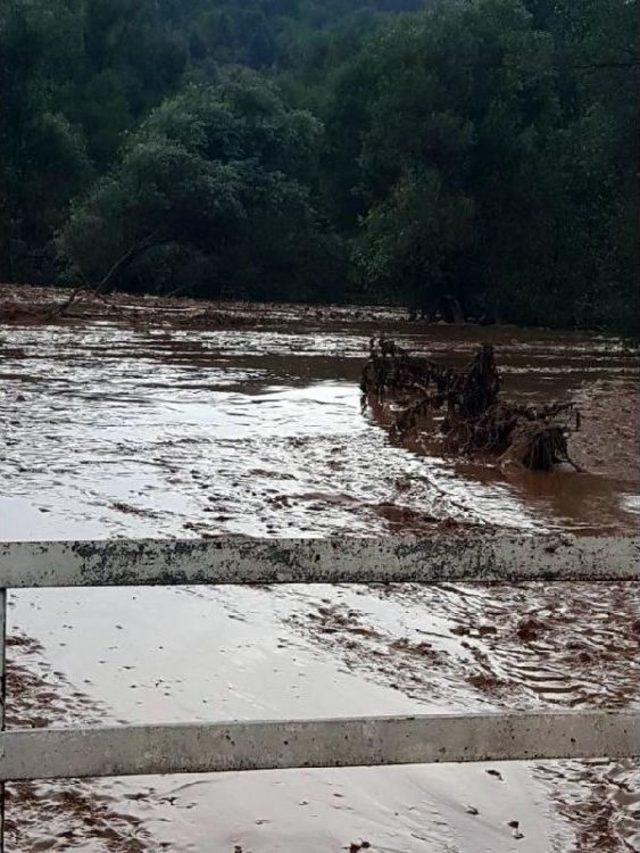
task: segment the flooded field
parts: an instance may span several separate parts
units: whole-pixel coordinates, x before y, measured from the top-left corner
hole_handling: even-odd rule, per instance
[[[638,353],[614,339],[501,328],[447,327],[404,323],[395,313],[294,308],[243,310],[212,326],[119,316],[52,324],[16,319],[0,328],[0,416],[2,423],[0,534],[1,539],[98,538],[113,536],[214,536],[224,532],[259,536],[422,535],[452,519],[460,524],[612,534],[637,530],[640,508],[637,455]],[[302,717],[526,707],[626,707],[640,699],[640,594],[631,584],[526,585],[516,587],[337,587],[128,589],[23,591],[10,594],[8,726],[27,725]],[[8,850],[179,851],[448,851],[640,850],[640,773],[636,765],[604,762],[551,763],[269,772],[8,786]],[[405,346],[462,365],[480,341],[494,342],[508,395],[530,401],[576,399],[583,413],[583,426],[571,449],[588,473],[526,474],[431,456],[423,449],[397,446],[368,410],[362,410],[358,382],[371,334],[388,330]]]

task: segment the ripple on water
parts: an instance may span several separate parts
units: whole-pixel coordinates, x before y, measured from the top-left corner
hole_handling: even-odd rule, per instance
[[[589,479],[580,518],[570,513],[580,502],[568,480],[517,481],[393,447],[383,429],[360,411],[357,378],[369,336],[332,331],[136,332],[102,323],[85,329],[7,328],[2,344],[0,403],[5,443],[0,537],[46,538],[118,535],[210,535],[226,531],[256,535],[385,535],[448,518],[534,529],[584,525],[614,498],[629,516],[637,499],[631,488]],[[26,591],[11,596],[10,706],[15,724],[302,716],[509,707],[626,707],[638,698],[638,593],[629,584],[552,586],[529,584],[517,588],[452,585],[437,587],[231,589]],[[490,765],[346,770],[23,785],[11,787],[8,829],[17,849],[160,850],[337,850],[367,840],[373,849],[392,851],[635,849],[639,784],[637,767],[621,763],[551,762],[534,766],[515,763],[501,766],[497,776]],[[553,391],[565,395],[604,377],[615,384],[634,374],[634,354],[611,340],[497,330],[508,388],[535,401]],[[405,340],[463,363],[484,331],[438,329]],[[617,523],[616,511],[607,509],[607,524]]]

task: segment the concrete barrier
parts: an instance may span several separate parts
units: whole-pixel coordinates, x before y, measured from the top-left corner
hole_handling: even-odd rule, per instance
[[[13,731],[0,734],[0,780],[112,776],[323,767],[369,766],[397,764],[639,756],[640,752],[640,714],[617,712],[557,712],[427,715],[306,720],[231,722]]]
[[[0,808],[4,810],[4,780],[33,779],[419,763],[640,756],[640,713],[604,710],[596,712],[537,712],[241,722],[0,731]],[[329,539],[267,540],[231,537],[202,540],[119,540],[67,542],[0,542],[0,728],[4,729],[6,588],[126,585],[323,583],[476,582],[637,581],[640,577],[640,537],[621,538],[479,533],[470,536],[438,533],[424,540],[333,538]],[[1,811],[0,853],[4,850],[4,815]]]
[[[403,582],[436,583],[448,581],[509,582],[530,580],[561,581],[640,580],[640,537],[585,537],[492,533],[456,534],[438,533],[422,540],[337,538],[323,539],[257,539],[227,536],[204,540],[108,540],[104,541],[0,543],[0,587],[17,587],[136,585],[284,583],[378,583]]]

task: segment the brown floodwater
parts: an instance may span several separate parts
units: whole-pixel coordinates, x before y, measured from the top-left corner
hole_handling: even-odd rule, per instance
[[[62,325],[16,324],[0,327],[0,416],[2,424],[0,535],[4,540],[125,536],[209,536],[227,533],[268,536],[384,535],[427,531],[442,520],[525,529],[605,533],[637,531],[640,508],[637,462],[638,359],[636,350],[613,338],[526,330],[413,326],[384,314],[352,323],[339,309],[327,319],[282,313],[250,328],[188,329],[166,325],[145,329],[110,320]],[[155,588],[21,591],[10,594],[8,726],[301,717],[503,708],[628,707],[640,699],[640,595],[633,584],[479,586],[460,584],[428,587]],[[7,809],[8,850],[157,851],[336,851],[367,842],[377,851],[499,851],[639,850],[640,773],[636,762],[575,762],[266,772],[9,785]],[[372,333],[389,327],[403,345],[462,365],[481,339],[495,342],[508,396],[533,402],[575,398],[583,412],[583,429],[575,438],[572,454],[590,473],[530,474],[431,456],[427,447],[394,445],[379,418],[361,406],[358,379]]]

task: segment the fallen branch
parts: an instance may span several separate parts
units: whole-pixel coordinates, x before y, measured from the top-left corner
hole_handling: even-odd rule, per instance
[[[136,259],[153,247],[163,244],[166,240],[157,238],[157,236],[152,235],[131,247],[115,262],[96,286],[91,289],[85,281],[73,289],[68,299],[59,306],[54,313],[59,316],[65,316],[82,291],[89,291],[90,298],[94,299],[107,290],[115,279]]]

